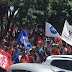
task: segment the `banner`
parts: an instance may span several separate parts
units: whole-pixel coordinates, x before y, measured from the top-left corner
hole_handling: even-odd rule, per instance
[[[57,31],[50,23],[46,22],[45,27],[45,36],[54,37],[60,37],[59,33]]]
[[[12,64],[12,62],[6,57],[4,53],[0,50],[0,67],[2,67],[4,69],[8,70]]]
[[[30,43],[27,35],[25,31],[23,29],[19,36],[17,41],[18,41],[19,44],[24,44],[24,48],[28,49],[27,46],[28,45],[30,45],[30,49],[32,49],[32,47],[31,43]]]
[[[72,26],[70,25],[69,24],[66,19],[65,22],[64,27],[62,32],[61,39],[64,40],[64,41],[72,46]]]

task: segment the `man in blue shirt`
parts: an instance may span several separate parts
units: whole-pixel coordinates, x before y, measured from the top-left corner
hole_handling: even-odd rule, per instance
[[[19,58],[19,53],[15,51],[17,50],[13,49],[12,62],[13,60],[14,64],[19,63],[19,59],[18,56]]]

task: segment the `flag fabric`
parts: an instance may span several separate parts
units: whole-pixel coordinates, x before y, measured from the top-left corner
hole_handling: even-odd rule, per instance
[[[8,59],[4,53],[0,50],[0,67],[2,67],[4,69],[8,70],[13,63]]]
[[[70,25],[69,24],[67,20],[65,20],[65,22],[64,27],[62,32],[61,39],[64,40],[64,41],[72,46],[72,26]]]
[[[25,31],[23,29],[19,36],[17,41],[18,41],[19,44],[24,44],[24,48],[28,49],[27,46],[28,45],[30,45],[30,49],[32,49],[32,47],[31,43],[30,43],[27,35]]]
[[[13,31],[17,31],[17,30],[14,26]]]
[[[24,30],[27,35],[29,36],[29,30]]]
[[[50,23],[46,22],[45,27],[45,36],[54,37],[60,37],[59,33],[57,31]]]

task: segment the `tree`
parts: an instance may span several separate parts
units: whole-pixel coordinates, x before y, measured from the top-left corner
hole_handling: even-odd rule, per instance
[[[14,26],[18,27],[19,29],[20,30],[26,27],[28,23],[29,25],[29,26],[33,27],[33,28],[37,26],[35,25],[40,25],[44,30],[45,22],[47,21],[53,25],[58,31],[59,32],[63,31],[62,30],[65,19],[67,19],[70,23],[71,25],[72,21],[72,1],[66,0],[0,0],[0,10],[1,8],[0,14],[1,20],[0,18],[1,24],[1,30],[3,34],[2,36],[5,35],[6,37],[6,34],[8,31],[10,27],[10,23],[12,22],[12,24],[13,24],[11,29],[13,29]],[[7,14],[10,6],[14,6],[14,11],[12,15],[11,15],[9,19]],[[5,29],[3,29],[3,24],[4,16],[6,21]],[[14,13],[19,7],[19,11],[15,17],[13,17]],[[3,31],[6,31],[4,34]]]
[[[49,20],[49,21],[52,25],[55,26],[56,29],[60,32],[62,31],[64,25],[64,22],[67,19],[69,22],[72,22],[70,20],[71,19],[71,15],[72,15],[72,5],[71,6],[72,2],[69,1],[69,0],[60,0],[58,1],[58,0],[54,0],[54,1],[50,2],[50,7],[51,7],[51,14],[48,20]],[[70,3],[71,3],[71,4]]]

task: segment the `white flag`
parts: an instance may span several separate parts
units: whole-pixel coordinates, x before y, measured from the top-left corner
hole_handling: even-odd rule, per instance
[[[61,39],[64,40],[64,41],[72,46],[72,26],[70,25],[69,24],[66,19],[65,22],[64,27],[62,32]]]
[[[45,27],[45,36],[54,37],[60,37],[59,33],[57,31],[50,23],[46,22]]]

